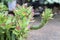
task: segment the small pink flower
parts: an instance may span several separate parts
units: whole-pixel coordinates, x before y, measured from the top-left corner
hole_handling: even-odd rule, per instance
[[[34,9],[32,9],[32,13],[34,13]]]
[[[29,30],[31,26],[30,25],[26,26],[28,27]]]

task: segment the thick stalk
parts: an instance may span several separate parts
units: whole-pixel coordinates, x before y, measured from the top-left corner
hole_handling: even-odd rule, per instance
[[[15,36],[12,32],[12,40],[15,40]]]
[[[1,40],[4,40],[4,34],[1,34]]]
[[[6,40],[11,40],[10,33],[11,32],[7,30],[6,33]]]

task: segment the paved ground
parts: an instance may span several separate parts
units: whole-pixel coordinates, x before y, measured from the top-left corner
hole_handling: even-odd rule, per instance
[[[27,39],[28,40],[60,40],[60,15],[56,15],[53,20],[50,20],[43,28],[36,30],[31,30]],[[39,16],[36,20],[36,23],[35,21],[34,25],[38,25],[40,21]]]

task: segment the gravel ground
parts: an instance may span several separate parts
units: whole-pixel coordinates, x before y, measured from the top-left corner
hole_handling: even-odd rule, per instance
[[[49,21],[45,26],[40,29],[36,30],[31,30],[29,33],[27,40],[60,40],[60,15],[55,15],[54,19]],[[32,23],[34,26],[39,25],[40,19],[38,16],[36,19],[35,17],[36,22]]]

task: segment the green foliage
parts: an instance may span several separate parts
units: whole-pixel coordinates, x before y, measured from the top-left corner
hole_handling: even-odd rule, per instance
[[[17,7],[17,9],[14,12],[15,13],[15,16],[17,20],[16,21],[17,22],[17,27],[19,25],[20,26],[20,30],[19,31],[15,29],[13,33],[18,36],[17,37],[21,37],[19,39],[24,38],[26,35],[29,29],[28,29],[28,26],[30,22],[31,16],[33,15],[31,14],[32,12],[31,12],[32,8],[31,7],[27,7],[27,8],[25,6],[19,6],[19,7]],[[17,34],[18,34],[18,35]]]
[[[10,2],[14,1],[12,0],[6,0],[4,1]]]
[[[1,2],[12,2],[14,0],[1,0]]]
[[[14,23],[15,21],[14,18],[10,17],[4,15],[4,13],[3,14],[0,14],[0,29],[1,31],[0,31],[0,34],[1,36],[0,36],[0,40],[5,40],[4,38],[4,36],[6,36],[6,40],[11,40],[12,38],[11,37],[10,31],[12,31],[12,29],[14,29],[15,28],[15,23]],[[3,37],[2,36],[3,36]],[[3,39],[2,39],[3,38]]]
[[[5,15],[5,13],[6,11],[4,12],[3,10],[4,10],[3,7],[0,6],[1,7],[1,10],[0,10],[1,12],[0,12],[0,40],[5,40],[6,39],[6,40],[23,40],[27,36],[28,30],[30,29],[28,27],[30,21],[30,18],[31,18],[32,14],[31,13],[32,13],[31,10],[33,9],[30,7],[25,8],[25,6],[20,6],[16,8],[16,10],[14,10],[15,16]],[[3,4],[2,4],[3,5]],[[3,9],[3,10],[2,10]],[[5,38],[4,38],[5,37]]]
[[[42,17],[44,20],[48,20],[52,18],[53,14],[52,13],[52,9],[50,9],[46,8],[42,15]]]
[[[52,13],[52,9],[46,8],[42,15],[42,19],[40,27],[41,25],[43,27],[51,18],[52,20],[53,14]]]
[[[50,3],[48,4],[59,3],[60,5],[60,0],[46,0],[45,3],[45,4]]]
[[[9,9],[4,5],[2,4],[4,3],[0,3],[0,11],[5,11]]]

